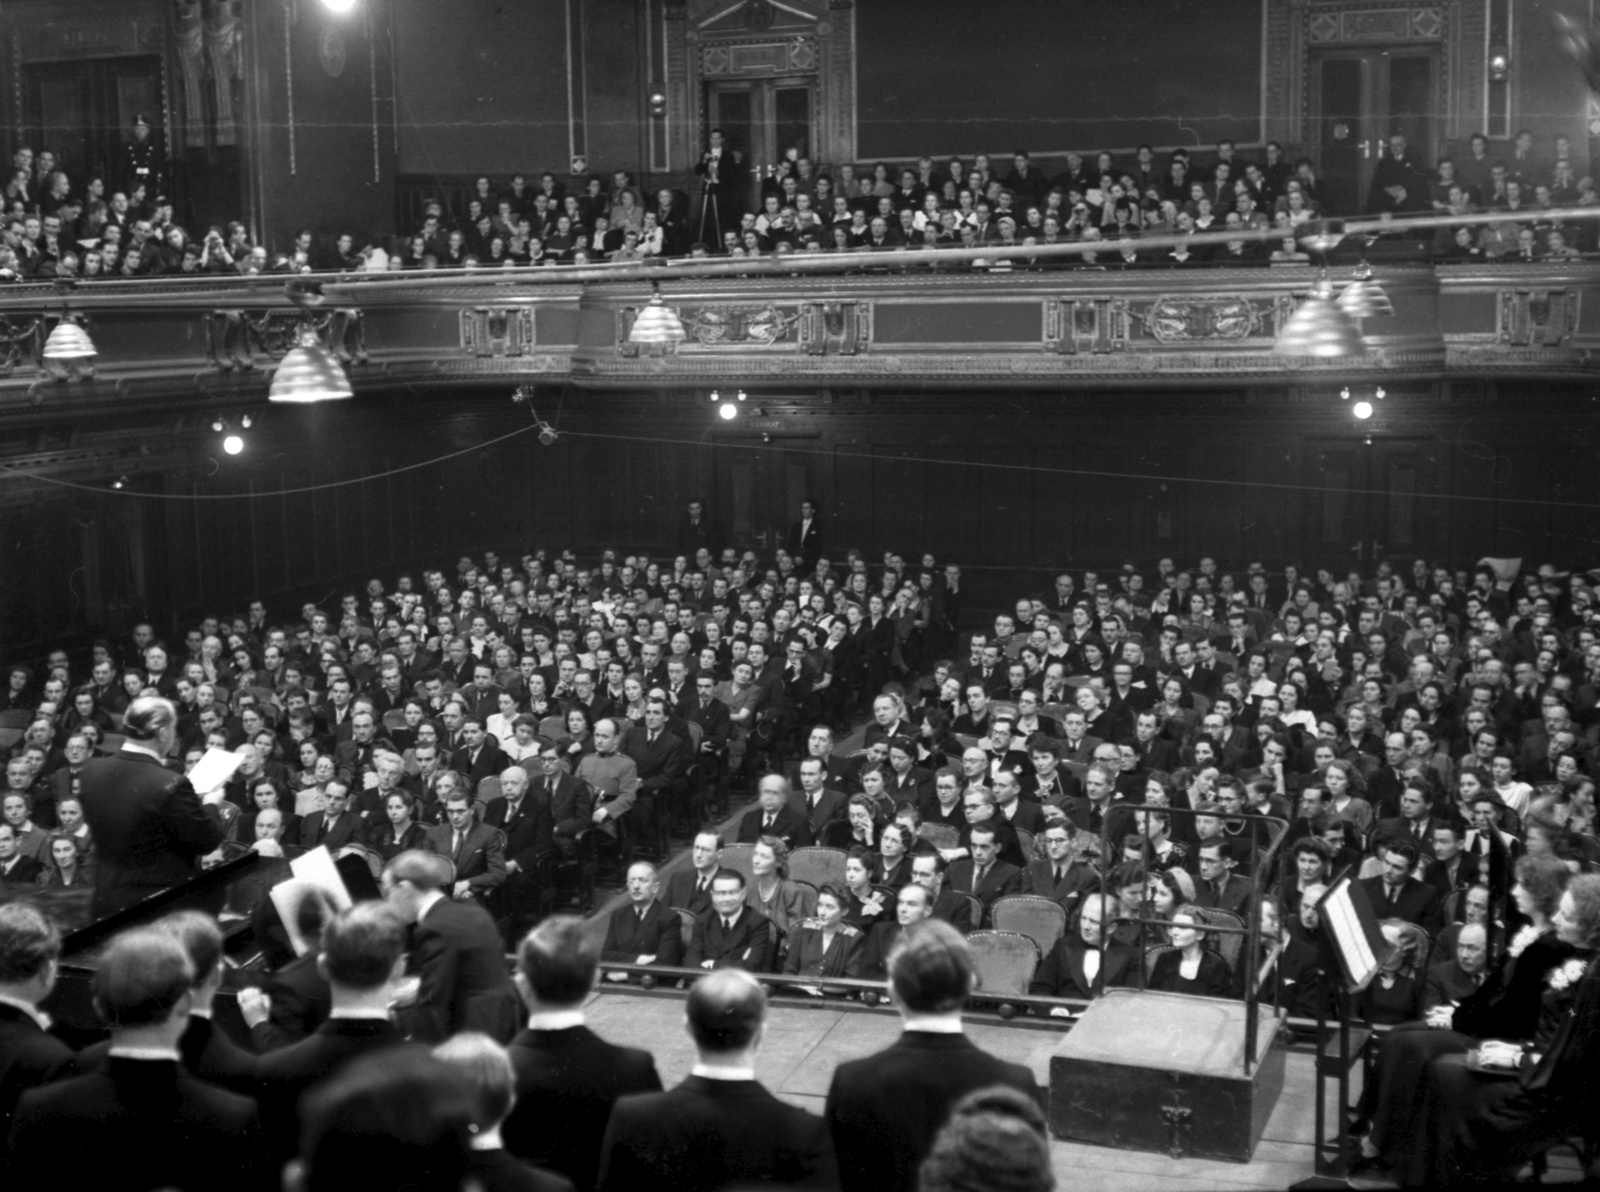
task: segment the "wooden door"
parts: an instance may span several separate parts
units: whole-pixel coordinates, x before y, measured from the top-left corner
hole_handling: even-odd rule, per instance
[[[790,524],[798,519],[801,501],[812,496],[814,457],[814,442],[743,442],[735,440],[719,444],[715,454],[720,514],[727,528],[727,544],[743,550],[751,548],[768,560],[772,552],[784,544]]]
[[[1388,151],[1388,137],[1397,131],[1407,137],[1409,157],[1431,164],[1437,151],[1434,101],[1438,53],[1424,46],[1389,50],[1339,50],[1318,54],[1312,60],[1317,162],[1323,208],[1330,215],[1365,214],[1373,171]]]
[[[1323,440],[1312,444],[1312,475],[1321,477],[1321,496],[1307,505],[1311,516],[1306,555],[1333,567],[1342,561],[1367,570],[1382,559],[1405,561],[1438,545],[1421,508],[1426,489],[1423,473],[1428,461],[1425,440],[1385,439],[1355,434],[1345,438]]]

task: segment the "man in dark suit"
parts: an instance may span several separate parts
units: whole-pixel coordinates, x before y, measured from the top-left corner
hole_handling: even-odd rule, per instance
[[[905,1021],[905,1029],[896,1044],[872,1056],[837,1065],[824,1111],[837,1157],[841,1192],[916,1192],[918,1168],[956,1101],[969,1091],[1000,1083],[1037,1099],[1036,1081],[1028,1068],[1000,1061],[975,1047],[960,1030],[961,1007],[978,982],[965,942],[951,925],[925,921],[908,927],[889,960],[889,995]]]
[[[299,1138],[298,1106],[303,1093],[359,1056],[386,1049],[410,1046],[388,1018],[388,1006],[404,973],[404,924],[392,910],[378,902],[359,902],[329,922],[323,929],[317,965],[331,987],[331,1015],[312,1035],[257,1059],[255,1073],[269,1148],[279,1162],[293,1155]]]
[[[663,1086],[649,1052],[608,1044],[584,1024],[584,1004],[595,986],[598,951],[580,919],[572,916],[554,916],[541,923],[520,944],[514,983],[528,1010],[528,1024],[508,1048],[516,1079],[517,1103],[500,1130],[508,1152],[568,1177],[579,1190],[593,1189],[606,1125],[616,1100],[627,1094],[657,1091]]]
[[[123,722],[127,737],[117,754],[85,763],[80,784],[81,804],[96,846],[96,871],[91,913],[96,919],[126,908],[152,894],[199,876],[199,858],[220,846],[226,829],[216,805],[224,798],[223,788],[197,794],[187,779],[164,768],[163,761],[176,743],[177,717],[173,703],[158,697],[139,697],[130,704]]]
[[[1136,985],[1139,960],[1138,949],[1112,938],[1108,940],[1102,957],[1101,945],[1103,925],[1110,896],[1092,892],[1084,897],[1076,933],[1064,933],[1050,953],[1044,957],[1029,986],[1030,995],[1075,998],[1096,998],[1108,988]],[[1052,1016],[1064,1017],[1071,1013],[1062,1007],[1051,1009]]]
[[[483,718],[469,713],[461,722],[462,744],[452,757],[451,768],[467,778],[470,789],[475,790],[482,779],[498,774],[505,767],[505,759],[496,740],[485,731]]]
[[[519,1008],[505,968],[503,943],[490,915],[475,903],[453,901],[445,891],[453,876],[448,858],[421,850],[407,850],[394,857],[385,868],[381,883],[386,901],[406,922],[415,924],[406,971],[417,978],[416,988],[397,995],[395,1021],[406,1037],[433,1044],[461,1030],[479,1030],[502,1042],[508,1041],[516,1031]]]
[[[1198,851],[1199,880],[1196,884],[1195,905],[1205,908],[1221,909],[1244,917],[1248,908],[1252,887],[1250,880],[1234,875],[1233,870],[1236,861],[1233,842],[1219,838],[1202,842]]]
[[[1024,874],[1023,887],[1025,892],[1057,901],[1071,916],[1084,893],[1099,886],[1093,865],[1078,857],[1073,848],[1074,830],[1068,822],[1057,822],[1046,825],[1043,835],[1047,858],[1030,861]]]
[[[823,549],[823,536],[816,503],[808,498],[801,502],[799,519],[790,526],[787,541],[787,548],[790,554],[795,557],[800,568],[806,571],[814,566]]]
[[[302,848],[309,849],[324,845],[335,856],[347,843],[361,843],[366,822],[349,808],[350,796],[349,783],[338,777],[329,780],[324,790],[324,809],[310,813],[301,820],[299,842]]]
[[[644,724],[631,727],[623,738],[622,751],[635,762],[638,778],[638,805],[648,808],[652,814],[647,820],[653,824],[655,817],[667,817],[665,822],[670,824],[673,816],[688,811],[681,798],[688,792],[687,773],[693,758],[688,742],[674,733],[666,731],[667,707],[664,699],[652,698],[646,701]]]
[[[1019,892],[1023,873],[1018,867],[1000,860],[995,828],[984,823],[970,828],[970,858],[959,860],[951,865],[949,873],[950,887],[957,892],[975,897],[983,904],[985,922],[989,917],[993,903],[1001,897]]]
[[[426,830],[424,848],[450,860],[453,866],[453,878],[449,893],[456,900],[485,899],[503,884],[507,875],[504,852],[505,836],[500,830],[475,821],[472,797],[466,791],[452,790],[445,804],[446,823],[431,826]]]
[[[715,828],[707,826],[695,835],[691,848],[691,868],[673,873],[668,879],[665,900],[669,907],[688,910],[697,917],[711,909],[711,882],[718,871],[724,842]]]
[[[887,980],[889,959],[906,929],[912,925],[931,918],[935,901],[933,892],[926,886],[913,881],[901,889],[895,897],[895,922],[879,923],[872,927],[862,948],[861,978],[869,980]]]
[[[531,793],[528,771],[514,764],[500,774],[502,797],[489,800],[484,810],[483,825],[503,832],[506,879],[489,898],[490,909],[507,927],[507,938],[513,941],[519,937],[526,926],[537,920],[539,897],[536,866],[538,857],[554,849],[553,825],[549,802],[542,790],[536,794]]]
[[[19,886],[31,889],[36,887],[43,868],[36,858],[21,853],[16,828],[10,823],[0,822],[0,885]]]
[[[798,788],[791,791],[789,806],[806,817],[813,839],[820,839],[822,830],[829,822],[846,818],[849,797],[841,791],[826,787],[827,776],[824,760],[814,757],[807,757],[800,762],[798,772]]]
[[[931,917],[949,923],[964,935],[979,926],[974,921],[974,910],[970,896],[945,888],[949,866],[937,851],[912,856],[912,881],[926,889],[932,898]]]
[[[740,968],[755,972],[769,971],[772,943],[769,919],[745,905],[745,878],[736,870],[720,869],[712,880],[711,891],[712,908],[697,918],[685,962],[685,966],[711,969]]]
[[[179,1041],[188,1026],[194,968],[182,945],[169,931],[145,927],[116,936],[98,960],[94,997],[101,1016],[114,1025],[106,1069],[37,1088],[22,1096],[13,1121],[5,1171],[8,1185],[35,1189],[60,1180],[62,1155],[72,1155],[72,1180],[85,1188],[213,1188],[266,1189],[273,1185],[254,1101],[205,1084],[186,1073],[178,1060]]]
[[[700,549],[705,549],[715,554],[720,548],[720,536],[706,512],[703,501],[697,498],[688,502],[685,515],[678,527],[677,542],[678,552],[692,559]]]
[[[1482,924],[1464,924],[1457,938],[1455,956],[1429,968],[1424,989],[1423,1010],[1428,1013],[1441,1006],[1453,1006],[1477,991],[1485,981],[1486,933]]]
[[[1399,919],[1420,926],[1433,937],[1443,928],[1442,908],[1438,892],[1434,887],[1411,877],[1417,861],[1417,852],[1409,840],[1401,838],[1388,841],[1378,847],[1382,870],[1379,875],[1357,881],[1367,894],[1375,915],[1380,919]]]
[[[782,840],[790,849],[812,845],[814,839],[810,822],[807,817],[789,805],[789,782],[779,774],[767,774],[760,779],[758,791],[758,806],[745,814],[740,821],[737,843],[754,843],[762,836],[775,836]]]
[[[1424,863],[1422,880],[1435,887],[1442,901],[1457,889],[1463,889],[1477,884],[1480,878],[1479,856],[1463,850],[1466,833],[1465,826],[1455,822],[1435,819],[1433,823],[1433,857]]]
[[[627,1096],[617,1102],[604,1137],[597,1186],[598,1192],[632,1192],[652,1188],[715,1189],[765,1186],[829,1189],[837,1186],[826,1126],[820,1118],[782,1102],[753,1078],[755,1062],[764,1031],[766,997],[758,982],[746,972],[723,970],[697,980],[689,995],[685,1014],[698,1059],[692,1074],[673,1090]]]
[[[1384,743],[1385,756],[1384,763],[1375,769],[1367,781],[1367,801],[1372,804],[1375,815],[1381,819],[1399,817],[1401,796],[1410,778],[1406,768],[1408,756],[1408,743],[1404,734],[1396,732],[1386,735]]]
[[[1434,796],[1430,787],[1419,775],[1409,775],[1400,795],[1400,813],[1399,817],[1380,819],[1374,824],[1371,834],[1371,844],[1375,854],[1386,841],[1407,840],[1420,857],[1431,860],[1433,856],[1433,829],[1440,821],[1433,813]]]
[[[682,962],[682,921],[677,912],[658,899],[660,884],[657,868],[649,862],[636,862],[629,868],[626,881],[629,902],[615,909],[609,917],[606,936],[601,955],[602,961],[676,966]],[[606,977],[616,981],[626,981],[629,974],[611,971]]]
[[[532,770],[529,798],[547,799],[555,846],[566,856],[576,851],[578,834],[591,826],[594,807],[593,793],[587,784],[569,773],[562,765],[561,751],[553,742],[542,742],[537,764]],[[531,759],[525,766],[532,766]]]
[[[8,1132],[18,1100],[28,1090],[72,1075],[74,1054],[68,1046],[48,1032],[48,1020],[37,1008],[52,990],[57,976],[62,941],[55,925],[29,902],[15,901],[0,906],[0,1137]]]

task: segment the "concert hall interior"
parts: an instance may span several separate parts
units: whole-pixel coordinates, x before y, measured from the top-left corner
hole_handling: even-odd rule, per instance
[[[431,1188],[786,1186],[942,1192],[1003,1159],[1010,1188],[1408,1186],[1600,1176],[1600,1135],[1582,1112],[1600,1064],[1600,823],[1600,497],[1600,19],[1591,0],[998,0],[9,0],[0,14],[0,884],[0,1149],[20,1180],[59,1178],[63,1147],[105,1140],[81,1179],[182,1188],[345,1186],[354,1130],[391,1137],[397,1182],[414,1152]],[[142,1132],[152,1087],[201,1125]],[[701,1113],[726,1145],[679,1150]]]

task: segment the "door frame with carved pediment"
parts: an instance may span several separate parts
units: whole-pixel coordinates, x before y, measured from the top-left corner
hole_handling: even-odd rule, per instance
[[[813,88],[811,154],[820,166],[855,160],[854,0],[686,0],[665,5],[663,21],[665,132],[652,150],[654,172],[687,176],[704,148],[714,119],[710,104],[714,88],[745,84],[764,90],[778,84]],[[750,162],[748,168],[772,164]]]

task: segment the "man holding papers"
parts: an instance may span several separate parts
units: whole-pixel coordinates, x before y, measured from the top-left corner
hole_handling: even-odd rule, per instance
[[[159,891],[195,877],[200,873],[199,858],[216,849],[224,839],[224,823],[216,804],[222,800],[226,773],[201,797],[189,779],[164,767],[176,741],[177,721],[175,706],[162,697],[139,697],[130,704],[122,720],[127,739],[116,754],[84,763],[80,776],[81,804],[97,848],[97,869],[92,911],[95,919],[115,913]]]

